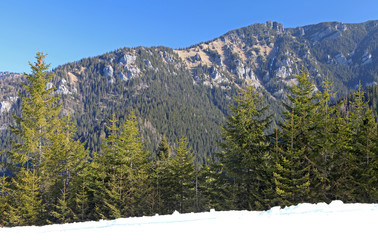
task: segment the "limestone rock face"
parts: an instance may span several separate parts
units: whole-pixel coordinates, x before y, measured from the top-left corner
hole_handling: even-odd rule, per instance
[[[4,101],[0,102],[0,114],[4,112],[8,112],[10,109],[12,105],[9,101]]]
[[[64,78],[63,78],[58,82],[57,86],[58,84],[58,86],[55,92],[57,94],[64,94],[62,95],[72,94],[71,90],[70,92],[68,85],[67,87],[67,80]],[[76,93],[77,93],[77,89],[75,88],[73,88],[73,92]],[[47,87],[50,87],[50,84],[47,84]],[[52,83],[51,86],[52,88]]]
[[[174,58],[171,54],[164,51],[163,53],[163,57],[166,62],[169,63],[175,63],[175,59]]]
[[[139,68],[134,66],[128,66],[130,67],[126,67],[127,74],[127,78],[129,79],[135,77],[141,72]]]
[[[109,66],[105,66],[103,70],[105,78],[106,77],[113,77],[114,70],[113,70],[112,66],[108,65]]]
[[[118,76],[122,81],[128,81],[128,79],[125,74],[124,75],[121,71],[120,73],[119,71]]]
[[[217,79],[221,77],[221,76],[220,74],[214,66],[212,66],[209,70],[210,75],[212,79]]]
[[[120,58],[119,63],[121,65],[127,65],[134,64],[136,60],[136,56],[135,55],[125,54]]]
[[[275,76],[280,78],[284,78],[284,79],[290,76],[290,72],[289,69],[284,66],[280,66],[276,71]]]
[[[323,40],[332,40],[338,38],[342,35],[340,31],[342,31],[342,32],[346,30],[346,27],[343,27],[343,25],[337,25],[340,27],[333,28],[329,26],[323,30],[315,33],[312,35],[311,35],[310,39],[314,42],[320,41]]]
[[[71,93],[65,85],[60,85],[56,91],[57,94],[62,94],[66,95]]]

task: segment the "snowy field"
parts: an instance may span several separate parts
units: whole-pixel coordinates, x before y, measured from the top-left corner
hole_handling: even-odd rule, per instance
[[[302,204],[282,209],[275,207],[267,211],[231,211],[219,212],[215,211],[199,213],[180,214],[176,212],[171,215],[119,219],[107,221],[78,223],[59,225],[52,225],[40,227],[26,227],[0,228],[0,239],[36,239],[40,240],[47,239],[61,239],[72,240],[76,239],[87,240],[99,239],[103,240],[118,239],[188,239],[192,240],[207,239],[308,239],[378,239],[378,204],[344,204],[339,201],[335,201],[328,205],[324,203],[314,204]]]

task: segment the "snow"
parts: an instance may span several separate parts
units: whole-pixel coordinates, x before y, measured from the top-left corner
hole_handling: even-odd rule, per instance
[[[322,203],[314,204],[302,204],[285,208],[275,207],[267,211],[219,211],[211,210],[210,212],[181,214],[176,211],[171,215],[130,218],[123,218],[114,220],[57,225],[5,228],[0,228],[0,239],[64,239],[68,240],[81,239],[106,239],[189,239],[193,240],[206,239],[307,239],[377,239],[378,231],[378,204],[345,204],[340,201],[334,201],[329,204]]]

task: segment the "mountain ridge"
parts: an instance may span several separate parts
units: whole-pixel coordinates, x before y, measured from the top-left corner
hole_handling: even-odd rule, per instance
[[[287,87],[296,83],[296,76],[301,70],[308,71],[319,90],[325,77],[331,78],[338,93],[338,97],[345,96],[361,81],[364,87],[378,83],[377,45],[378,39],[378,21],[373,20],[353,25],[337,22],[327,22],[293,28],[284,28],[282,24],[270,21],[232,30],[212,40],[200,43],[184,49],[174,49],[166,47],[146,47],[122,48],[94,57],[86,58],[59,66],[52,70],[55,75],[52,82],[46,87],[55,87],[55,92],[62,96],[63,110],[73,115],[78,125],[79,137],[88,141],[87,147],[96,152],[102,138],[106,135],[107,120],[113,112],[122,120],[130,110],[136,111],[145,141],[150,145],[150,150],[154,150],[162,135],[166,135],[172,144],[182,136],[187,136],[195,153],[199,159],[204,159],[218,149],[216,143],[220,138],[220,126],[229,112],[228,106],[239,89],[251,84],[260,90],[279,122],[280,102],[286,100]],[[17,98],[22,76],[8,73],[0,76],[1,89],[0,93],[3,97],[1,104],[0,126],[3,126],[2,134],[9,135],[4,128],[11,121],[10,112],[18,113],[19,105]],[[4,139],[1,146],[5,146]]]

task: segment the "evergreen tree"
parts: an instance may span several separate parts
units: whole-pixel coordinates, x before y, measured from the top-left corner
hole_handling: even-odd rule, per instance
[[[262,106],[262,100],[258,92],[254,88],[250,87],[240,93],[235,99],[236,105],[231,107],[232,115],[228,118],[223,130],[222,137],[223,141],[220,145],[223,150],[219,155],[227,177],[232,183],[235,200],[235,207],[238,209],[263,209],[268,208],[267,199],[267,192],[272,186],[270,182],[271,178],[269,171],[270,158],[269,151],[269,143],[265,132],[270,122],[270,118],[265,116],[267,108]]]
[[[44,223],[44,219],[42,218],[44,209],[40,195],[40,178],[38,177],[35,169],[21,168],[16,177],[12,177],[12,182],[15,189],[11,192],[12,196],[9,214],[9,221],[10,225],[15,226],[36,225],[40,225]]]
[[[331,183],[330,173],[336,169],[332,169],[332,164],[337,156],[335,143],[337,142],[336,113],[337,105],[331,105],[331,100],[335,94],[331,92],[332,85],[330,80],[327,76],[322,85],[323,91],[317,91],[317,108],[314,114],[315,123],[314,130],[315,135],[314,140],[313,149],[311,157],[314,161],[316,168],[313,168],[316,172],[317,179],[312,181],[313,185],[312,186],[311,198],[316,202],[325,201],[330,201],[328,194]]]
[[[30,63],[32,74],[25,75],[27,80],[23,85],[24,91],[20,93],[21,103],[21,116],[14,115],[16,126],[10,127],[12,132],[16,135],[17,142],[12,142],[12,147],[9,153],[12,164],[11,169],[14,175],[12,179],[12,190],[11,195],[14,200],[11,209],[13,217],[9,220],[15,224],[41,224],[47,222],[71,222],[74,214],[69,204],[71,182],[80,170],[82,165],[87,161],[88,154],[80,140],[75,140],[76,129],[69,117],[59,118],[61,107],[58,103],[59,97],[55,95],[52,88],[48,89],[46,86],[53,76],[46,71],[50,67],[44,62],[45,55],[38,52],[36,57],[37,61],[34,65]]]
[[[199,182],[198,191],[200,195],[199,204],[199,211],[208,211],[209,209],[224,210],[228,210],[232,209],[232,202],[229,194],[231,191],[231,187],[230,182],[226,178],[223,173],[224,173],[222,164],[218,162],[208,160],[205,164],[201,166],[199,177]]]
[[[93,178],[91,178],[91,163],[86,163],[76,177],[72,181],[72,194],[70,200],[70,204],[72,207],[74,214],[75,212],[74,219],[76,221],[81,221],[90,220],[90,219],[94,220],[93,215],[90,210],[91,202],[92,197],[90,188]]]
[[[9,215],[10,201],[10,197],[11,189],[9,188],[9,184],[10,185],[6,176],[4,174],[0,179],[0,223],[0,227],[1,227],[9,225]]]
[[[61,223],[72,222],[75,218],[72,204],[70,202],[74,196],[72,191],[74,179],[78,177],[84,166],[84,164],[88,162],[88,151],[84,148],[84,144],[77,140],[74,139],[76,133],[74,124],[69,116],[65,116],[62,120],[62,125],[60,125],[53,136],[51,145],[47,148],[45,164],[51,164],[50,169],[54,169],[54,171],[49,172],[50,178],[55,180],[48,190],[46,190],[44,194],[49,196],[52,203],[51,210],[53,217],[52,221]]]
[[[280,205],[286,205],[295,204],[310,200],[310,190],[312,187],[316,188],[317,182],[319,178],[319,170],[314,160],[313,154],[313,150],[315,139],[314,129],[316,129],[316,122],[315,113],[317,109],[317,101],[315,93],[314,95],[315,86],[308,78],[306,73],[302,72],[302,74],[297,76],[298,84],[289,87],[290,93],[288,96],[290,103],[284,105],[286,109],[283,114],[286,120],[281,126],[282,132],[282,142],[279,153],[276,157],[276,169],[274,173],[276,188],[276,192],[280,200]]]
[[[139,127],[134,112],[131,112],[124,123],[120,133],[118,142],[119,160],[123,167],[120,168],[120,176],[126,175],[125,176],[126,191],[123,192],[123,198],[126,203],[123,210],[127,216],[140,216],[152,213],[152,201],[153,201],[151,185],[148,174],[150,171],[149,154],[145,149],[145,145],[141,138]]]
[[[283,148],[279,148],[275,161],[275,169],[273,173],[275,186],[276,196],[277,198],[274,200],[278,205],[285,206],[301,203],[309,200],[309,188],[310,184],[309,171],[309,167],[303,160],[305,149],[304,147],[300,148],[294,148],[294,136],[297,129],[294,123],[294,119],[292,116],[291,125],[291,129],[286,129],[285,135],[286,134],[293,137],[290,141],[285,143],[290,146],[283,146]]]
[[[330,189],[328,192],[329,199],[339,199],[345,202],[349,202],[353,201],[355,194],[354,195],[356,185],[353,172],[355,172],[355,168],[356,166],[353,160],[352,147],[352,126],[348,115],[345,111],[346,104],[343,100],[339,105],[335,113],[335,136],[333,145],[334,157],[330,159]]]
[[[362,91],[360,83],[358,90],[355,93],[354,101],[351,104],[352,109],[350,113],[350,118],[352,126],[353,158],[351,160],[355,162],[355,170],[354,174],[357,187],[355,195],[358,202],[371,202],[375,200],[370,195],[370,190],[376,186],[370,186],[371,178],[375,177],[372,170],[372,166],[376,165],[375,161],[377,157],[374,151],[376,146],[374,142],[377,136],[377,127],[372,110],[368,108],[368,103],[364,101],[364,91]]]
[[[26,74],[27,81],[23,84],[24,92],[20,94],[22,109],[22,116],[14,116],[16,123],[16,127],[10,126],[11,131],[22,141],[18,142],[12,142],[12,149],[10,152],[12,162],[23,166],[27,165],[36,168],[38,176],[43,178],[45,173],[50,169],[42,169],[41,167],[45,158],[43,150],[43,147],[49,144],[49,139],[59,125],[58,115],[62,107],[57,104],[59,98],[53,95],[53,88],[47,89],[46,86],[53,76],[46,71],[50,67],[45,63],[44,59],[46,55],[38,52],[36,57],[37,61],[35,64],[29,63],[32,70],[32,74]]]
[[[23,85],[24,91],[20,94],[22,111],[20,116],[14,115],[16,126],[10,126],[11,130],[20,141],[16,142],[11,142],[11,149],[9,152],[10,159],[12,164],[11,169],[16,176],[12,182],[15,187],[15,205],[12,209],[15,220],[13,222],[17,224],[37,224],[37,219],[40,224],[42,217],[41,215],[44,211],[45,203],[44,194],[51,184],[52,179],[49,177],[49,173],[54,170],[54,166],[46,164],[46,147],[51,143],[51,139],[60,123],[58,116],[61,106],[57,104],[58,98],[52,94],[54,89],[47,89],[46,86],[53,76],[46,71],[50,67],[44,61],[45,55],[38,52],[36,58],[37,60],[35,64],[29,63],[33,73],[25,75],[27,80]]]
[[[175,154],[171,161],[169,165],[169,185],[167,186],[171,192],[171,197],[166,203],[171,207],[170,211],[176,210],[181,213],[186,212],[193,209],[194,191],[195,186],[194,185],[195,178],[194,173],[195,172],[194,165],[194,158],[192,154],[191,150],[188,146],[188,142],[186,138],[182,137],[178,142],[176,147],[174,149]]]
[[[169,193],[167,188],[168,166],[171,160],[171,150],[165,135],[164,134],[158,146],[156,158],[154,165],[154,170],[153,174],[154,178],[154,192],[156,201],[156,205],[155,210],[160,214],[166,213],[164,207],[164,200],[168,197]]]
[[[131,113],[120,130],[118,127],[114,113],[110,121],[111,125],[108,129],[110,134],[105,140],[102,149],[102,153],[96,156],[92,166],[95,173],[93,190],[94,200],[97,218],[115,218],[131,216],[139,216],[150,213],[152,208],[152,196],[148,176],[148,152],[145,151],[144,144],[141,139],[137,121],[134,113]]]
[[[117,124],[118,120],[116,118],[114,113],[113,118],[109,120],[110,124],[107,128],[109,132],[108,136],[102,144],[102,151],[99,155],[95,155],[93,163],[91,166],[95,176],[92,179],[94,185],[91,190],[93,191],[93,203],[95,206],[96,218],[99,219],[116,218],[113,216],[119,216],[122,207],[118,197],[111,194],[115,190],[112,188],[119,188],[118,184],[121,182],[116,179],[119,177],[123,181],[121,176],[116,176],[122,166],[120,166],[118,145],[119,131]]]

